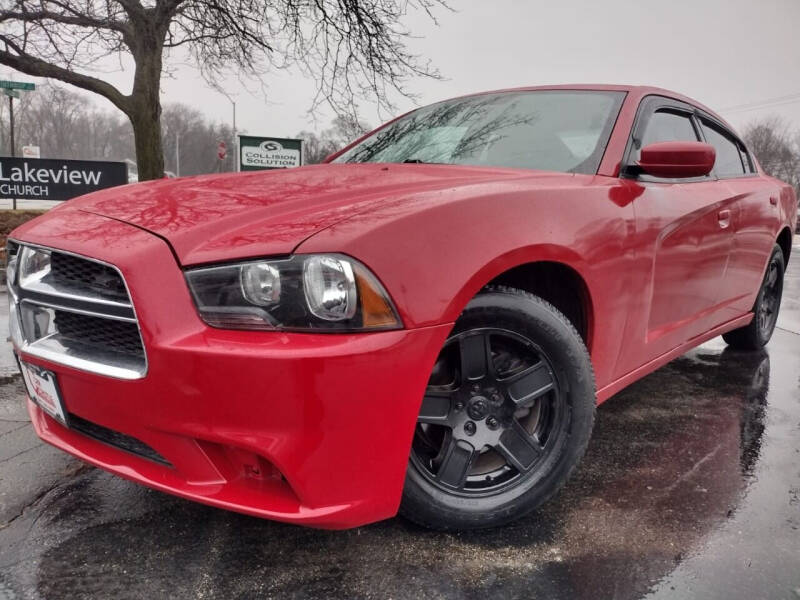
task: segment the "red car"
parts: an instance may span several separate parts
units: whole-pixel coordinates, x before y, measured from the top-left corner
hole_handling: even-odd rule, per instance
[[[720,334],[735,348],[756,349],[767,343],[775,325],[798,207],[791,187],[765,175],[743,142],[721,118],[694,101],[664,90],[621,86],[557,86],[476,94],[421,108],[390,122],[319,165],[281,171],[202,176],[109,189],[68,202],[13,232],[8,270],[12,338],[29,390],[29,416],[42,439],[94,465],[154,488],[220,507],[282,521],[331,528],[352,527],[401,514],[426,526],[457,529],[498,525],[527,513],[555,494],[575,468],[588,445],[597,404],[690,348]]]

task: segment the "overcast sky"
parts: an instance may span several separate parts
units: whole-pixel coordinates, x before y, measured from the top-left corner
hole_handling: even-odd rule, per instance
[[[406,26],[420,38],[410,41],[410,50],[432,61],[446,79],[442,81],[420,79],[410,82],[409,88],[419,95],[422,104],[473,91],[528,85],[571,83],[611,83],[656,85],[684,93],[718,111],[738,129],[754,118],[777,114],[800,129],[800,0],[557,0],[448,0],[456,12],[438,11],[439,26],[420,14],[409,17]],[[307,112],[314,89],[314,83],[284,72],[266,77],[267,98],[256,81],[245,87],[232,76],[227,86],[237,105],[238,130],[256,134],[292,136],[302,129],[327,127],[332,116],[321,112],[316,126]],[[197,107],[213,119],[231,122],[231,102],[205,84],[194,68],[172,57],[176,75],[163,81],[163,101],[178,101]],[[374,126],[391,115],[378,116],[372,103],[363,101],[360,113]],[[126,92],[130,86],[130,71],[105,75]],[[397,101],[399,113],[415,106],[407,99]]]

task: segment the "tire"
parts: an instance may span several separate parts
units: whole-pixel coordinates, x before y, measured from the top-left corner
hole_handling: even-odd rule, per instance
[[[594,374],[586,345],[568,319],[551,304],[538,297],[513,288],[488,287],[475,297],[459,317],[435,364],[419,413],[399,514],[421,526],[442,530],[464,530],[498,526],[524,516],[552,497],[564,485],[585,453],[593,428],[596,402]]]
[[[759,350],[768,343],[775,329],[782,296],[785,265],[782,249],[776,244],[773,249],[768,262],[764,278],[753,307],[754,317],[750,324],[723,334],[724,341],[733,348],[752,351]]]

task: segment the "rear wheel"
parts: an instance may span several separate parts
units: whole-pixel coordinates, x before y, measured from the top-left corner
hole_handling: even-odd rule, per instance
[[[723,334],[724,341],[734,348],[746,350],[758,350],[768,343],[775,329],[782,297],[784,272],[785,268],[783,253],[779,245],[775,245],[769,260],[764,278],[753,308],[754,317],[749,325]]]
[[[494,526],[517,518],[536,508],[561,488],[585,452],[593,424],[595,403],[594,379],[589,356],[581,338],[567,318],[545,300],[515,289],[490,287],[475,298],[463,312],[437,359],[423,400],[413,442],[401,509],[402,515],[425,526],[443,529],[464,529]]]

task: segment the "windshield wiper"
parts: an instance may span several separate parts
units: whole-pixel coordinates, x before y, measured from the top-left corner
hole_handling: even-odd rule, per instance
[[[427,162],[417,158],[408,158],[403,161],[403,163],[424,164]]]

